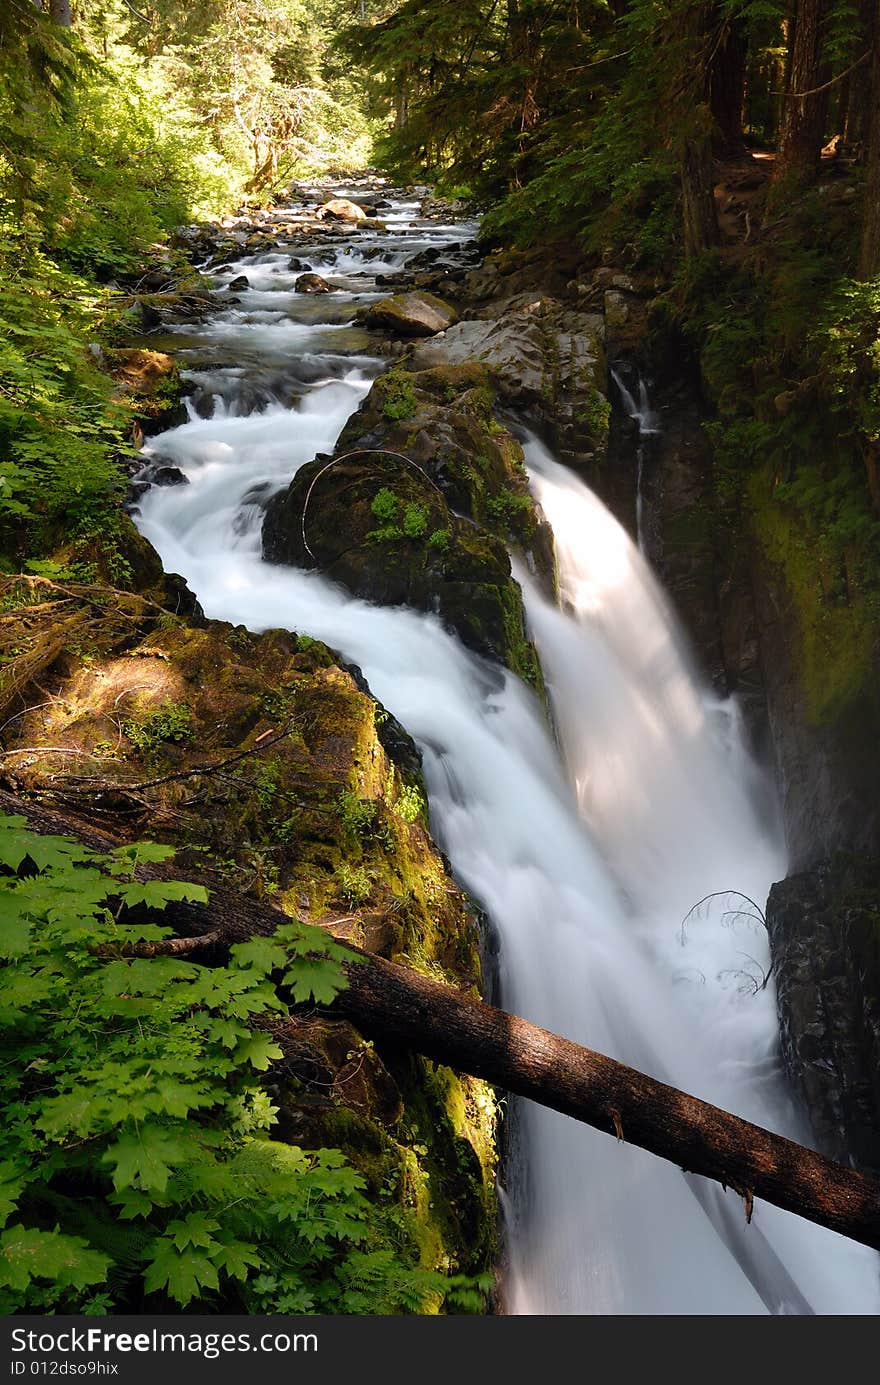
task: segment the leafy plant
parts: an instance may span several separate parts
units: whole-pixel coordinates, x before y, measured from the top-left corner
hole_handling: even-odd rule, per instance
[[[232,945],[227,966],[202,966],[184,956],[160,954],[171,930],[161,912],[176,900],[207,901],[205,889],[192,883],[134,879],[137,864],[167,859],[169,849],[145,843],[100,855],[67,838],[36,835],[19,816],[0,821],[0,956],[4,981],[0,1013],[4,1060],[0,1073],[4,1144],[0,1175],[0,1305],[2,1311],[107,1312],[183,1308],[214,1312],[330,1313],[419,1311],[449,1293],[451,1304],[481,1306],[480,1282],[420,1269],[413,1236],[400,1209],[377,1209],[364,1198],[364,1181],[337,1149],[303,1150],[268,1138],[277,1114],[259,1080],[282,1053],[261,1022],[286,1009],[279,986],[296,1002],[328,1004],[346,983],[339,964],[351,955],[322,929],[283,922],[273,935]]]
[[[371,503],[371,511],[380,520],[389,521],[393,520],[397,513],[400,502],[394,492],[386,487],[379,490]]]
[[[426,507],[418,503],[408,503],[405,508],[403,523],[403,531],[405,536],[412,539],[423,538],[427,532],[428,526],[428,512]]]
[[[144,712],[141,716],[126,718],[122,723],[122,730],[134,747],[143,755],[149,756],[165,743],[181,744],[192,740],[194,736],[190,709],[186,704],[165,699],[161,704]]]
[[[451,543],[452,530],[448,527],[443,527],[432,532],[427,541],[428,547],[435,549],[442,554],[446,554],[449,550]]]
[[[399,421],[413,416],[417,412],[418,404],[411,378],[402,370],[392,370],[382,378],[383,396],[383,414],[390,420]]]

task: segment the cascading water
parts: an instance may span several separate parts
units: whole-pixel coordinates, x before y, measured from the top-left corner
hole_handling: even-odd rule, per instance
[[[633,392],[624,381],[622,366],[611,368],[610,373],[627,416],[636,423],[638,431],[636,445],[636,535],[639,549],[645,551],[644,518],[644,479],[646,456],[650,440],[657,437],[660,431],[658,414],[651,405],[646,381],[639,372],[636,377]]]
[[[760,982],[767,944],[744,920],[726,930],[708,918],[692,922],[681,947],[681,919],[703,893],[732,887],[761,900],[784,866],[770,819],[756,807],[757,777],[742,749],[733,712],[704,699],[691,676],[672,615],[633,545],[594,497],[532,441],[526,449],[535,492],[555,531],[563,609],[550,606],[525,573],[519,574],[545,669],[565,767],[534,696],[514,678],[472,656],[431,617],[356,601],[315,574],[268,566],[260,560],[261,500],[319,451],[329,450],[378,369],[366,335],[348,326],[357,287],[371,292],[374,266],[359,242],[339,251],[344,270],[325,316],[341,324],[335,333],[316,320],[314,303],[297,301],[280,255],[236,264],[259,287],[180,343],[196,385],[219,401],[212,418],[198,417],[152,441],[151,451],[181,467],[190,485],[148,491],[138,523],[170,569],[184,573],[209,615],[258,630],[284,625],[319,637],[361,666],[373,690],[422,746],[433,829],[462,883],[484,905],[500,938],[500,986],[506,1007],[749,1117],[800,1136],[779,1075],[772,990],[743,994],[743,970]],[[508,1198],[509,1308],[518,1313],[872,1313],[880,1311],[878,1257],[852,1243],[762,1205],[746,1228],[741,1200],[644,1153],[528,1103],[519,1105]],[[291,352],[299,399],[240,414],[250,381]],[[462,234],[458,227],[420,232],[435,244]],[[375,246],[388,261],[401,252],[387,243]],[[304,385],[303,358],[316,368]],[[230,360],[217,365],[218,342]]]

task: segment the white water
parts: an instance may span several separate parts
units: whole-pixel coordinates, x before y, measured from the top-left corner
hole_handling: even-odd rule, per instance
[[[373,689],[422,747],[434,829],[461,882],[484,904],[500,936],[502,1001],[530,1018],[768,1125],[798,1134],[778,1071],[772,989],[750,994],[741,977],[766,967],[766,941],[744,921],[725,929],[717,916],[692,922],[681,947],[680,919],[702,894],[731,886],[763,902],[769,882],[785,871],[775,832],[752,801],[759,782],[743,751],[733,710],[709,704],[692,679],[671,614],[635,548],[595,498],[534,443],[527,448],[534,488],[556,532],[564,613],[551,607],[522,573],[529,617],[540,649],[565,757],[562,762],[534,698],[518,681],[483,665],[430,617],[356,601],[318,576],[264,565],[258,555],[261,514],[253,488],[276,489],[317,452],[329,450],[378,368],[362,356],[343,376],[312,387],[292,410],[277,405],[243,418],[224,408],[164,434],[151,448],[183,468],[192,484],[147,493],[139,523],[170,569],[184,573],[208,614],[260,630],[283,625],[321,638],[361,665]],[[845,1240],[762,1205],[747,1229],[739,1199],[625,1144],[523,1102],[509,1196],[510,1310],[519,1313],[873,1313],[880,1310],[876,1256]],[[288,317],[306,309],[285,299],[283,321],[261,324],[265,354],[320,351],[324,329]],[[219,324],[227,344],[241,331],[254,354],[247,295]],[[346,246],[346,273],[372,270]],[[286,295],[296,275],[278,271],[273,286]]]
[[[611,368],[610,374],[619,392],[624,411],[638,426],[638,436],[636,450],[636,531],[638,547],[644,552],[644,472],[646,439],[657,437],[660,431],[658,414],[651,405],[645,380],[639,374],[636,388],[638,397],[627,387],[619,370]]]

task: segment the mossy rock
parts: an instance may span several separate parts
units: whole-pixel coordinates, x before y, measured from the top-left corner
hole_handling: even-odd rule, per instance
[[[61,586],[36,577],[16,577],[0,583],[0,711],[16,713],[5,734],[7,752],[28,747],[28,755],[10,755],[6,783],[25,796],[60,796],[71,812],[125,838],[159,840],[174,846],[179,874],[255,895],[317,923],[334,917],[337,935],[467,990],[480,987],[479,939],[472,905],[456,886],[429,834],[417,752],[406,734],[371,696],[358,671],[346,668],[322,642],[277,629],[258,636],[224,623],[174,616],[143,596],[100,586]],[[308,1146],[337,1145],[365,1176],[369,1193],[400,1212],[402,1243],[429,1269],[486,1270],[494,1262],[494,1102],[487,1088],[448,1073],[443,1080],[449,1112],[431,1122],[437,1082],[430,1065],[379,1052],[343,1020],[294,1011],[300,1042],[286,1063],[266,1074],[271,1098],[281,1109],[278,1137]]]
[[[357,321],[370,328],[377,328],[406,338],[434,336],[458,322],[458,314],[454,307],[432,294],[420,291],[415,291],[392,295],[359,310],[355,317]]]
[[[318,570],[364,599],[433,612],[475,652],[499,660],[540,689],[541,679],[537,656],[526,635],[521,593],[511,574],[507,544],[532,555],[532,566],[549,573],[553,559],[530,496],[519,443],[493,418],[493,399],[484,367],[464,366],[411,374],[398,369],[380,378],[340,438],[334,461],[322,456],[300,470],[288,490],[271,501],[262,530],[265,559]]]

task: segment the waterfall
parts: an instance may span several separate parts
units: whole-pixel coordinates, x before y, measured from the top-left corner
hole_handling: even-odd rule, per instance
[[[610,374],[619,394],[625,413],[637,424],[636,461],[636,531],[638,547],[644,551],[645,547],[644,520],[644,478],[646,455],[650,439],[656,438],[660,434],[659,417],[650,402],[647,384],[641,373],[637,373],[634,394],[624,381],[624,366],[622,362],[618,367],[611,367]]]
[[[499,981],[504,1005],[524,1016],[757,1121],[803,1139],[780,1076],[772,989],[744,983],[766,970],[766,940],[747,919],[694,918],[681,939],[683,916],[702,894],[735,888],[760,901],[784,868],[777,835],[731,708],[708,699],[695,680],[672,614],[636,549],[595,497],[533,442],[526,449],[535,493],[555,532],[562,607],[550,606],[524,571],[519,573],[551,696],[559,746],[532,692],[467,651],[433,617],[358,601],[317,574],[269,566],[260,559],[261,496],[278,488],[317,452],[329,450],[378,369],[365,334],[346,327],[344,349],[296,303],[280,266],[195,343],[188,328],[189,373],[225,377],[224,400],[242,386],[241,359],[333,352],[328,368],[289,408],[277,402],[247,415],[224,405],[152,440],[149,451],[181,468],[190,485],[152,489],[142,498],[138,524],[170,569],[184,573],[209,616],[262,630],[283,625],[321,639],[361,666],[373,691],[413,735],[422,750],[433,832],[461,883],[486,909],[500,941]],[[518,1103],[506,1205],[510,1265],[507,1304],[514,1313],[639,1314],[872,1313],[880,1311],[877,1256],[852,1242],[761,1204],[746,1227],[741,1199],[647,1154],[529,1103]],[[371,266],[346,245],[345,274],[369,274]],[[274,290],[284,297],[278,317],[266,317],[265,296]],[[221,340],[230,360],[217,364]]]

